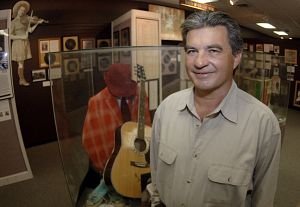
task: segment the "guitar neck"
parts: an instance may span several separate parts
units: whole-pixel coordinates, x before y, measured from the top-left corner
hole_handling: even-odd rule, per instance
[[[141,85],[140,88],[139,100],[138,117],[137,138],[139,138],[144,139],[144,135],[145,121],[145,95],[146,97],[145,90],[145,80],[142,80],[141,78],[140,85]]]

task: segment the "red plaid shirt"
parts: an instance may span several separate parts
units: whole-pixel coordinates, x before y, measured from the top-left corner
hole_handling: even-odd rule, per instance
[[[104,169],[105,165],[111,154],[114,147],[115,135],[115,130],[123,123],[120,108],[116,98],[112,96],[107,87],[94,96],[91,97],[88,104],[88,108],[84,123],[83,130],[83,145],[91,160],[95,168],[102,173]],[[131,113],[132,121],[137,121],[138,111],[138,95],[133,100],[128,102]],[[145,102],[146,108],[145,116],[147,125],[151,126],[150,114],[149,109],[148,98]]]

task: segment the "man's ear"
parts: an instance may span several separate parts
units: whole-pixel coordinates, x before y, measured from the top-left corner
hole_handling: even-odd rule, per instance
[[[240,52],[234,56],[234,65],[233,69],[234,69],[240,64],[242,56],[242,52]]]

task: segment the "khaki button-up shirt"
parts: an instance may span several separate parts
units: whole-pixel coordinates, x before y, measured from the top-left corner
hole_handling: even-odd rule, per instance
[[[215,110],[201,121],[195,110],[193,88],[188,89],[175,93],[164,100],[159,107],[156,112],[152,128],[151,151],[151,166],[152,182],[157,188],[161,200],[168,207],[184,206],[191,207],[198,207],[215,206],[224,207],[228,206],[235,207],[272,207],[273,203],[277,181],[280,155],[281,135],[278,122],[271,110],[257,99],[237,88],[234,81],[227,95]]]

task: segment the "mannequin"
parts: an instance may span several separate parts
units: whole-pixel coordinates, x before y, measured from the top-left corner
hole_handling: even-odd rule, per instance
[[[28,34],[33,32],[39,24],[43,23],[45,20],[35,17],[29,16],[27,14],[30,8],[30,4],[26,1],[19,1],[14,5],[13,10],[12,17],[13,19],[11,23],[10,37],[13,41],[12,42],[12,60],[18,62],[18,69],[19,85],[25,86],[29,85],[24,76],[24,61],[28,59],[32,58],[30,47],[30,44],[28,38]]]

